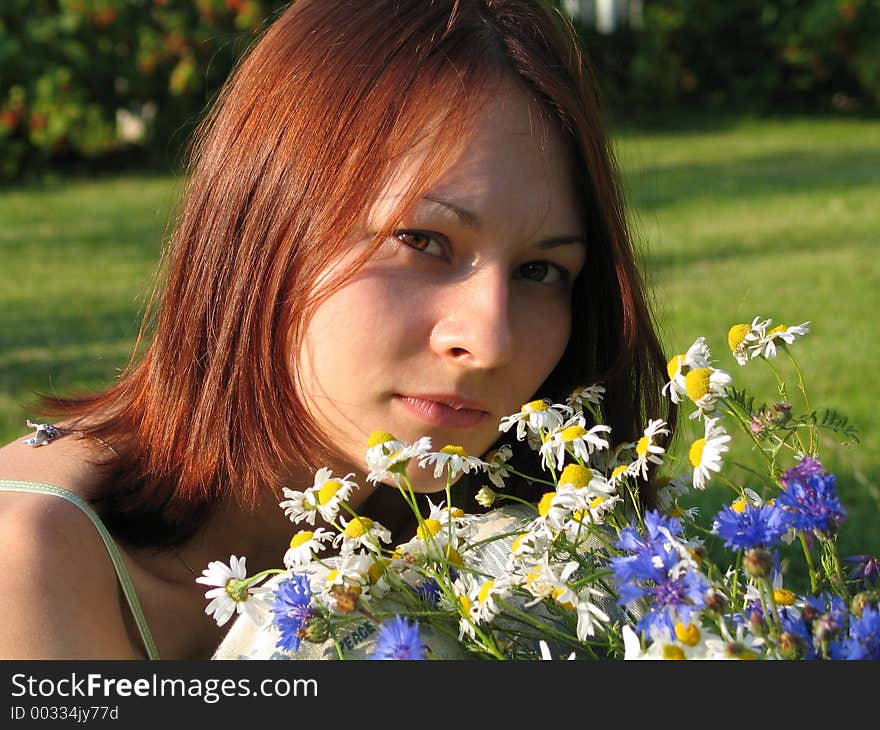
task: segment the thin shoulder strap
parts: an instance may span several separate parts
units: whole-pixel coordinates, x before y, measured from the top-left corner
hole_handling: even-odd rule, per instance
[[[6,491],[51,494],[61,497],[79,507],[89,518],[98,531],[108,551],[123,591],[135,620],[145,646],[149,660],[160,658],[129,575],[126,569],[120,552],[111,535],[93,509],[75,493],[53,485],[26,481],[0,480],[0,491]]]

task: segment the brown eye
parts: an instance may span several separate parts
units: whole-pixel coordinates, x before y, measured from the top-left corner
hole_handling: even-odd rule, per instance
[[[519,269],[519,276],[524,279],[544,284],[552,284],[568,281],[568,273],[563,269],[557,265],[544,261],[534,261],[523,265]]]
[[[397,231],[393,234],[395,238],[408,247],[420,252],[426,253],[432,256],[443,257],[445,252],[442,244],[438,236],[430,233],[415,231],[408,231],[403,230]]]

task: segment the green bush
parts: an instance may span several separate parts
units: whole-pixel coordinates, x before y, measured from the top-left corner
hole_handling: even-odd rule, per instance
[[[641,27],[626,26],[606,37],[585,25],[580,26],[591,51],[607,100],[622,116],[642,118],[659,109],[690,107],[755,112],[876,112],[880,107],[880,2],[876,0],[739,0],[732,2],[706,2],[702,0],[644,0]]]
[[[56,164],[72,161],[97,162],[101,160],[161,155],[166,169],[174,160],[197,120],[257,28],[287,3],[275,0],[3,0],[0,6],[0,178],[9,179]]]

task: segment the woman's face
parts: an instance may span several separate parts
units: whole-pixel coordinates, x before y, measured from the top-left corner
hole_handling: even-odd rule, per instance
[[[319,306],[308,326],[299,358],[291,363],[299,372],[301,397],[337,449],[339,463],[326,465],[338,472],[365,473],[364,455],[369,434],[380,429],[408,442],[429,435],[436,451],[448,444],[462,446],[470,455],[482,456],[499,437],[498,421],[532,398],[559,361],[569,340],[571,287],[585,260],[584,226],[577,204],[567,150],[557,130],[542,135],[537,110],[519,88],[507,83],[487,98],[472,134],[460,154],[402,220],[394,221],[395,233],[357,274]],[[353,259],[388,218],[422,159],[414,152],[398,171],[368,215],[367,229],[352,253]],[[408,473],[417,491],[436,491],[446,484],[413,464]]]

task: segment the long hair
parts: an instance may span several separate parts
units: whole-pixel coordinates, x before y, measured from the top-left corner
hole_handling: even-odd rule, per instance
[[[605,383],[607,420],[620,440],[635,438],[649,414],[658,415],[665,360],[654,329],[626,225],[623,202],[591,75],[573,27],[553,5],[535,0],[298,0],[289,6],[241,59],[194,135],[181,205],[162,262],[162,276],[138,338],[148,344],[111,387],[100,393],[64,398],[42,397],[43,412],[67,416],[83,434],[104,440],[118,451],[99,505],[112,531],[133,545],[177,545],[193,535],[219,499],[234,497],[246,508],[268,489],[276,494],[292,462],[318,467],[332,447],[307,413],[288,363],[316,306],[345,280],[310,296],[319,275],[346,247],[391,173],[415,144],[429,140],[430,155],[396,212],[402,213],[451,162],[481,107],[481,95],[502,77],[517,80],[566,138],[575,162],[577,191],[588,227],[588,263],[574,285],[572,335],[566,352],[541,391],[558,398],[579,384]],[[374,237],[376,245],[390,233],[391,223]]]

